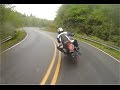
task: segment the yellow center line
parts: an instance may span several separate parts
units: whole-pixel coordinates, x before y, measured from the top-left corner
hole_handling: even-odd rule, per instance
[[[40,84],[41,85],[45,85],[45,83],[47,80],[49,76],[53,66],[55,62],[56,52],[57,54],[57,50],[56,47],[57,49],[56,45],[57,43],[57,45],[59,44],[55,41],[57,40],[55,40],[50,36],[46,34],[42,33],[43,34],[47,36],[53,41],[54,45],[55,48],[54,53],[51,64],[50,65],[45,75]],[[51,85],[55,85],[56,82],[59,74],[61,62],[61,52],[59,50],[59,56],[56,68],[54,75],[52,79]],[[56,43],[56,44],[55,44],[55,43]]]
[[[61,62],[61,52],[59,50],[59,56],[58,61],[54,75],[51,82],[51,85],[55,85],[56,82],[59,74]],[[57,41],[56,43],[58,44]]]
[[[52,40],[54,39],[49,36],[45,34],[43,34],[47,36],[53,41],[55,49],[54,51],[54,55],[53,56],[52,61],[44,77],[40,83],[40,85],[44,85],[47,80],[49,76],[51,71],[54,64],[56,55],[57,50],[56,47],[57,48],[54,40]]]

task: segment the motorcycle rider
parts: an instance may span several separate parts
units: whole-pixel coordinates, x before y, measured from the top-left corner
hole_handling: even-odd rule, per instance
[[[61,51],[62,52],[66,53],[66,50],[64,48],[64,42],[69,40],[70,41],[73,43],[77,51],[79,51],[78,43],[76,39],[75,40],[72,38],[70,37],[74,36],[74,33],[68,32],[66,32],[62,29],[64,28],[59,27],[61,28],[58,28],[58,33],[57,40],[59,44],[59,46],[57,46],[57,49]]]

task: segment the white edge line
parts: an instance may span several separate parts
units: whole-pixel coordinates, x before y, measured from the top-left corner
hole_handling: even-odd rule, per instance
[[[26,33],[26,35],[24,39],[16,44],[7,49],[0,53],[3,53],[9,50],[23,42],[28,36],[27,32],[24,30]]]
[[[79,41],[87,44],[99,50],[107,55],[111,57],[117,61],[120,62],[119,60],[110,55],[104,51],[90,44],[86,42],[80,41],[79,39]]]

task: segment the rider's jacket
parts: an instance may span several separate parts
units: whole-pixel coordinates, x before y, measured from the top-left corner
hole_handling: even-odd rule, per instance
[[[69,40],[69,41],[73,42],[75,40],[71,40],[70,37],[71,36],[73,36],[73,33],[69,32],[64,32],[60,33],[57,37],[58,44],[59,43],[63,44],[65,42]]]

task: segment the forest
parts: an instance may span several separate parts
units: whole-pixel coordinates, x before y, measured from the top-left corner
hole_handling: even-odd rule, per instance
[[[16,29],[16,28],[25,27],[48,27],[51,23],[52,21],[44,19],[41,19],[34,16],[32,14],[28,16],[29,15],[22,14],[18,12],[15,10],[14,11],[14,6],[7,4],[0,4],[0,36],[1,36],[0,38],[1,40],[7,37],[8,36],[13,35]]]
[[[116,46],[119,46],[120,48],[120,5],[118,4],[63,4],[59,9],[57,13],[57,15],[54,21],[55,28],[56,27],[61,27],[68,31],[70,31],[79,34],[84,34],[88,36],[94,36],[99,38],[105,41],[107,41],[114,42]]]
[[[14,7],[8,4],[0,4],[0,33],[1,39],[3,39],[8,36],[14,34],[16,28],[25,27],[29,27],[27,26],[34,27],[55,27],[55,31],[57,32],[57,28],[60,27],[64,28],[66,31],[70,31],[78,34],[90,36],[94,36],[101,39],[101,40],[108,41],[115,43],[116,46],[120,47],[120,5],[118,4],[65,4],[61,5],[57,12],[57,14],[54,20],[54,21],[47,20],[45,19],[41,19],[34,16],[32,14],[28,16],[29,15],[22,14],[13,9],[15,8]]]

